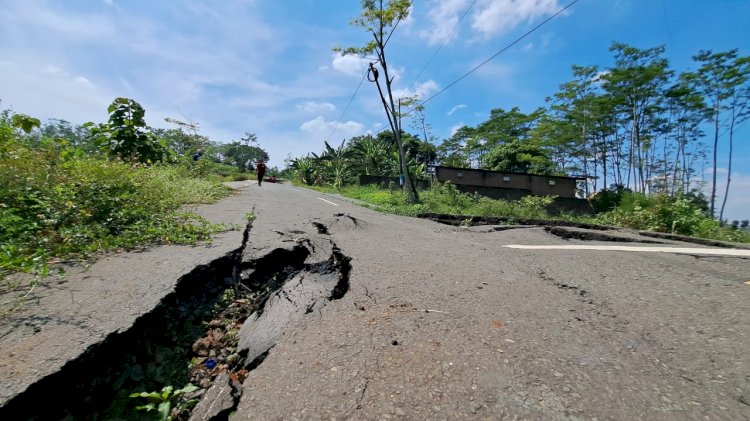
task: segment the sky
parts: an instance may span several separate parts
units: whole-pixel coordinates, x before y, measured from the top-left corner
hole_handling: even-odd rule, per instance
[[[363,30],[348,23],[361,12],[358,0],[0,0],[0,109],[8,108],[43,119],[55,118],[77,123],[107,121],[106,106],[119,96],[135,99],[146,108],[146,122],[153,127],[172,127],[163,120],[168,117],[198,122],[203,134],[218,142],[238,141],[246,132],[255,133],[261,146],[270,153],[270,165],[284,167],[284,159],[321,151],[326,140],[334,146],[355,135],[380,132],[388,125],[374,85],[362,79],[367,60],[335,53],[333,47],[363,46],[370,39]],[[448,138],[459,126],[475,126],[488,118],[491,109],[519,107],[525,113],[545,105],[545,98],[554,94],[561,84],[571,79],[570,65],[612,65],[609,45],[616,40],[644,49],[664,44],[672,68],[679,72],[697,67],[690,58],[701,50],[725,51],[737,47],[741,55],[750,55],[750,0],[582,0],[426,104],[427,119],[437,140]],[[567,5],[570,0],[414,0],[409,18],[400,23],[388,45],[387,55],[398,94],[429,98]],[[736,133],[735,159],[727,215],[731,219],[750,219],[750,122]],[[719,149],[720,179],[726,175],[726,146]]]

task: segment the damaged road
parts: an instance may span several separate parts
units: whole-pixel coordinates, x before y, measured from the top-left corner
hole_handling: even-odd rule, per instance
[[[36,386],[59,373],[54,386],[75,383],[80,367],[108,365],[112,371],[122,371],[109,352],[156,358],[156,353],[131,354],[126,345],[160,344],[154,335],[165,317],[195,324],[198,334],[178,343],[185,348],[182,359],[206,377],[190,419],[404,418],[409,419],[543,418],[668,419],[701,418],[741,419],[750,417],[750,363],[745,351],[750,345],[750,260],[720,254],[699,259],[687,252],[673,254],[563,249],[564,245],[583,244],[688,248],[700,246],[675,237],[647,237],[635,232],[587,226],[552,226],[528,219],[510,227],[501,218],[473,227],[447,225],[429,220],[387,215],[353,205],[343,198],[279,184],[251,185],[227,201],[201,209],[218,221],[246,223],[242,218],[252,208],[256,216],[244,243],[239,232],[223,252],[210,256],[199,248],[204,270],[193,272],[195,265],[167,283],[148,257],[109,275],[107,293],[129,307],[150,293],[156,296],[136,312],[123,314],[115,299],[67,316],[100,327],[98,312],[109,313],[121,323],[80,344],[65,341],[67,332],[51,336],[80,354],[35,376],[35,338],[52,324],[35,333],[33,326],[19,328],[12,342],[0,337],[0,350],[23,350],[34,355],[14,361],[15,351],[1,366],[10,379],[24,378],[0,405],[2,419],[53,389]],[[226,311],[201,315],[202,302],[227,306]],[[435,221],[458,225],[467,218],[431,215]],[[40,347],[51,355],[65,353],[50,339]],[[558,249],[523,250],[508,245],[562,246]],[[132,361],[123,387],[136,384]],[[117,343],[106,352],[94,352],[101,343]],[[140,292],[133,298],[121,297],[129,288]],[[173,258],[188,257],[189,250],[178,249]],[[86,349],[99,360],[79,358]],[[102,375],[95,384],[112,388]],[[151,367],[139,360],[136,365],[148,373]],[[135,281],[118,284],[116,274]],[[81,304],[97,302],[94,293]],[[138,340],[136,332],[152,332]],[[163,284],[157,292],[148,283]],[[151,391],[167,384],[154,382]],[[733,247],[717,243],[717,250]],[[20,419],[35,417],[27,411]]]

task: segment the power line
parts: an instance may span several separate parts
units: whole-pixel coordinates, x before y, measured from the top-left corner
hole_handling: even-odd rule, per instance
[[[439,52],[450,40],[450,38],[448,38],[440,45],[420,70],[417,75],[414,79],[413,84],[418,81],[419,78],[423,72],[428,66]],[[462,21],[466,16],[477,1],[478,0],[474,0],[465,11],[450,31],[451,36],[455,30]]]
[[[407,114],[414,110],[416,108],[425,104],[444,92],[471,74],[502,53],[506,51],[525,38],[572,6],[580,0],[573,0],[573,1],[545,20],[518,38],[496,53],[469,71],[442,89],[407,112]]]
[[[404,16],[404,12],[400,14],[393,28],[386,39],[383,45],[383,47],[385,47],[398,26],[398,25]],[[412,2],[410,0],[407,10],[412,6]]]
[[[342,113],[337,121],[342,121],[346,113],[353,102],[354,99],[362,85],[368,71],[366,68],[358,85]],[[330,141],[330,140],[337,128],[335,122],[331,132],[327,138],[326,142]]]
[[[362,85],[364,80],[368,73],[369,69],[366,68],[358,85],[346,106],[341,115],[337,121],[342,121],[345,115],[352,103]],[[385,47],[398,26],[398,25],[404,16],[404,14],[400,14],[393,28],[389,34],[383,45]],[[331,132],[326,140],[327,143],[331,138],[337,129],[335,123]],[[410,1],[409,7],[411,7],[411,3]]]

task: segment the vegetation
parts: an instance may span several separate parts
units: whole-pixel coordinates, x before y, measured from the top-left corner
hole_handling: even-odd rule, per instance
[[[372,34],[373,39],[362,47],[336,48],[335,51],[340,51],[344,54],[353,54],[363,56],[375,55],[377,60],[371,61],[368,71],[368,80],[375,83],[395,141],[398,158],[400,177],[403,177],[408,203],[415,203],[419,200],[416,186],[412,181],[412,175],[409,169],[402,139],[401,108],[402,104],[401,99],[394,99],[393,86],[394,77],[389,76],[389,69],[386,54],[386,45],[401,20],[407,18],[410,11],[411,1],[407,0],[387,0],[384,5],[384,0],[363,0],[362,5],[362,14],[350,22],[365,30],[368,34]],[[380,83],[379,72],[375,66],[376,62],[382,71],[385,88],[385,94]]]
[[[238,152],[234,145],[216,144],[197,134],[184,133],[183,129],[152,130],[145,124],[143,108],[136,101],[118,97],[109,108],[109,122],[75,127],[63,120],[53,120],[44,125],[37,119],[7,110],[0,113],[0,212],[0,286],[4,293],[20,286],[9,281],[8,275],[14,272],[29,272],[41,278],[47,275],[49,262],[87,256],[94,252],[116,249],[128,249],[145,245],[165,243],[188,244],[210,239],[211,234],[229,228],[212,224],[196,214],[184,210],[184,205],[212,202],[228,194],[228,189],[221,184],[221,180],[238,178],[251,160],[259,156],[267,160],[267,153],[255,145]],[[195,162],[191,154],[203,147],[209,152]]]
[[[159,391],[134,393],[129,396],[135,399],[145,399],[147,403],[137,406],[135,409],[139,411],[154,412],[157,414],[160,421],[166,421],[174,419],[183,412],[187,411],[193,407],[198,403],[198,399],[184,399],[184,395],[189,394],[199,389],[198,387],[191,384],[179,389],[175,390],[173,386],[166,386]]]
[[[677,73],[670,68],[663,46],[641,49],[615,41],[610,48],[614,62],[608,67],[572,65],[572,79],[547,99],[547,106],[525,113],[518,108],[491,110],[489,118],[473,127],[461,127],[449,138],[439,141],[430,135],[424,107],[417,98],[403,98],[400,103],[412,107],[407,114],[401,114],[390,93],[390,80],[386,75],[387,95],[377,85],[392,126],[390,131],[344,140],[336,149],[326,143],[323,153],[289,160],[285,175],[308,186],[330,186],[351,192],[346,186],[356,182],[359,176],[397,177],[405,171],[415,178],[425,178],[434,165],[551,175],[575,175],[585,179],[579,185],[580,196],[589,198],[600,214],[598,218],[603,222],[629,227],[740,241],[745,241],[744,221],[722,221],[731,181],[733,143],[738,126],[750,118],[750,57],[740,56],[736,50],[721,52],[701,51],[693,57],[698,70]],[[365,47],[339,50],[351,54],[375,53],[369,73],[370,81],[377,81],[376,63],[383,72],[388,72],[383,51],[388,38],[407,9],[402,9],[407,2],[363,1],[363,14],[352,22],[372,33],[375,39]],[[399,193],[385,192],[372,193],[387,206],[407,215],[428,205],[415,203],[406,183],[407,207],[400,206]],[[717,205],[718,146],[723,140],[728,146],[728,169],[723,201]],[[412,127],[421,131],[422,138],[403,131],[399,121],[403,116],[411,119]],[[472,210],[477,206],[461,199]],[[702,130],[711,127],[709,137]]]

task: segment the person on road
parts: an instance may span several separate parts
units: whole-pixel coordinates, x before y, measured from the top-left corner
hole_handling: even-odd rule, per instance
[[[259,160],[256,166],[256,172],[258,180],[258,185],[261,186],[266,169],[266,167],[263,160]]]

